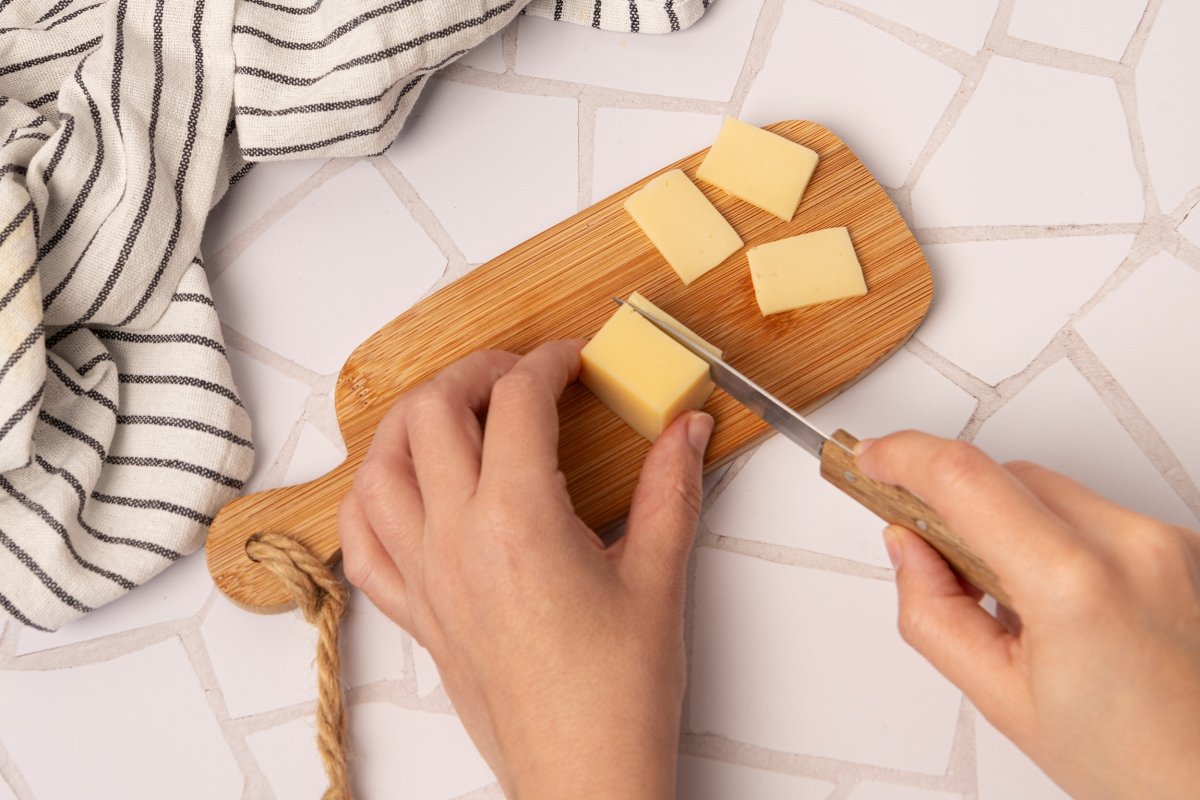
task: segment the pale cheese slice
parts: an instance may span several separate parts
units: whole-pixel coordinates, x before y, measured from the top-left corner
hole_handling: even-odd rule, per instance
[[[708,364],[657,328],[628,305],[622,305],[582,350],[580,380],[607,406],[644,438],[654,441],[679,414],[689,409],[701,409],[714,389]],[[634,295],[629,301],[667,321],[719,355],[720,351],[705,342],[639,295]]]
[[[672,170],[652,180],[625,201],[624,206],[686,285],[719,264],[743,246],[742,240],[721,214],[681,170]]]
[[[697,177],[786,221],[791,221],[819,159],[816,152],[790,140],[731,117],[725,120],[717,139],[697,171]]]
[[[827,229],[771,242],[749,249],[748,258],[757,302],[764,316],[822,302],[863,295],[867,290],[863,274],[847,229],[843,227]]]
[[[694,343],[717,358],[721,358],[724,352],[700,337],[673,317],[637,292],[635,292],[627,298],[626,302],[658,319],[667,323],[676,330],[685,335]]]

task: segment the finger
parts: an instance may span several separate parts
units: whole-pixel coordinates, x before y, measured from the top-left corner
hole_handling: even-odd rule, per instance
[[[946,440],[916,431],[904,431],[875,440],[855,460],[865,474],[876,480],[904,487],[928,503],[963,541],[994,570],[1015,602],[1019,602],[1020,588],[1041,586],[1078,545],[1064,522],[1047,508],[1023,483],[972,445],[959,441]]]
[[[400,401],[391,408],[377,427],[369,451],[354,476],[352,490],[346,497],[353,496],[359,511],[390,558],[403,571],[411,572],[419,549],[425,517],[424,505],[418,484],[410,448],[407,413],[404,403]]]
[[[344,572],[350,583],[362,590],[378,609],[403,628],[411,631],[411,619],[408,608],[406,583],[399,569],[377,537],[366,517],[356,494],[352,491],[343,499],[338,511],[338,532],[341,543]]]
[[[1014,667],[1013,650],[1016,641],[1001,623],[980,606],[978,600],[965,592],[951,569],[936,551],[912,532],[900,526],[890,526],[885,532],[885,540],[896,567],[896,580],[899,599],[899,626],[902,637],[940,672],[964,691],[984,714],[994,719],[996,713],[1008,721],[1016,711],[1020,694],[1019,675]]]
[[[479,480],[483,436],[479,418],[487,411],[494,384],[517,364],[518,357],[511,353],[496,351],[477,351],[446,367],[432,380],[412,393],[407,403],[407,425],[416,477],[427,513],[456,512],[475,493]]]
[[[1095,536],[1101,540],[1126,529],[1131,522],[1142,517],[1136,513],[1117,504],[1097,494],[1071,478],[1034,463],[1022,461],[1004,463],[1005,468],[1032,492],[1044,505],[1074,528],[1079,534]]]
[[[580,352],[585,340],[565,340],[543,344],[525,356],[502,378],[497,381],[492,393],[487,419],[487,431],[483,447],[483,481],[506,490],[536,491],[548,485],[551,480],[557,488],[559,429],[557,402],[566,386],[577,378],[580,366]]]
[[[681,600],[687,558],[694,540],[702,499],[703,456],[713,427],[713,417],[701,412],[687,412],[672,422],[649,450],[633,495],[620,557],[623,571],[640,584],[658,587],[654,591],[666,591],[671,598]]]

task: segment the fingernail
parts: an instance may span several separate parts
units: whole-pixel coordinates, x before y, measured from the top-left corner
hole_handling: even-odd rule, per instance
[[[703,454],[706,448],[714,426],[714,418],[705,412],[696,412],[691,415],[688,421],[687,436],[689,443],[698,453]]]
[[[883,531],[885,547],[889,558],[895,570],[897,570],[901,567],[903,560],[903,547],[898,532],[890,526]]]
[[[862,456],[877,439],[869,438],[858,441],[853,448],[853,452],[855,456]]]

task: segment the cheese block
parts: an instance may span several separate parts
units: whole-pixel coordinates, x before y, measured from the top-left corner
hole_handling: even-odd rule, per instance
[[[681,170],[675,169],[652,180],[625,201],[624,207],[683,281],[687,285],[722,262],[744,245],[741,238],[720,213]]]
[[[842,227],[822,230],[760,245],[749,250],[748,257],[757,302],[764,316],[817,303],[866,294],[867,289],[863,274],[847,229]]]
[[[726,118],[717,139],[697,171],[697,177],[786,221],[791,221],[818,161],[818,154],[812,150],[773,133],[733,118]]]
[[[714,390],[708,364],[664,333],[628,305],[621,305],[613,315],[582,350],[580,380],[607,406],[644,438],[654,441],[679,414],[688,409],[700,409]],[[665,314],[638,294],[628,301],[662,318],[717,354],[721,352]]]

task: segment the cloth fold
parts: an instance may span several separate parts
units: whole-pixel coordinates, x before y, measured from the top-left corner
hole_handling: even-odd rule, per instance
[[[209,210],[255,160],[372,155],[389,147],[429,77],[505,26],[520,12],[626,32],[668,32],[690,26],[708,6],[707,0],[397,0],[383,2],[235,0],[0,0],[0,608],[23,624],[49,631],[122,595],[200,546],[214,513],[240,491],[253,466],[250,421],[234,385],[200,254],[201,233]]]

